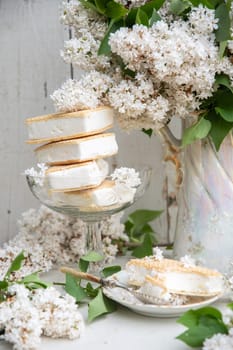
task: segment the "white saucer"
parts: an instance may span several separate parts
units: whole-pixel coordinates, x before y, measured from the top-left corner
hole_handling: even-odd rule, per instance
[[[165,318],[166,317],[176,317],[181,315],[185,312],[191,309],[196,309],[213,303],[219,299],[222,295],[217,295],[213,297],[205,298],[200,298],[200,301],[196,302],[191,302],[190,300],[187,304],[181,305],[156,305],[148,304],[144,303],[136,298],[131,292],[119,287],[103,287],[103,293],[109,298],[139,314],[145,315],[145,316]],[[123,270],[111,276],[111,279],[115,280],[119,282],[127,287],[128,273],[124,270]]]

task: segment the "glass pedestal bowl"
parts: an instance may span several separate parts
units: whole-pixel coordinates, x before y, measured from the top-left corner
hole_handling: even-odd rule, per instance
[[[85,189],[73,191],[55,190],[51,185],[51,181],[48,176],[44,176],[33,174],[27,174],[26,177],[29,187],[34,196],[44,205],[51,209],[60,213],[82,219],[86,224],[87,229],[86,236],[86,253],[93,251],[103,254],[101,236],[101,232],[99,229],[99,223],[104,219],[131,206],[134,202],[142,196],[149,184],[151,175],[151,170],[148,166],[136,171],[140,179],[140,183],[137,187],[129,188],[120,186],[120,194],[119,191],[119,186],[113,186],[117,183],[108,176],[104,181],[105,184],[106,182],[112,186],[112,190],[104,188],[102,185],[89,189]],[[70,177],[64,178],[63,179],[67,184],[71,179]],[[101,182],[101,180],[94,178],[96,182]]]

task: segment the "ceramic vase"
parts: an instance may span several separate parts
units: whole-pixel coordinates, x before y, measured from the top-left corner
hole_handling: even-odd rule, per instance
[[[183,181],[180,188],[178,196],[178,211],[176,228],[174,246],[174,257],[179,258],[185,255],[190,255],[200,263],[223,272],[227,272],[230,269],[233,262],[233,138],[231,133],[225,139],[221,146],[220,150],[217,152],[211,140],[207,138],[201,141],[197,141],[185,148],[182,155],[183,169]]]

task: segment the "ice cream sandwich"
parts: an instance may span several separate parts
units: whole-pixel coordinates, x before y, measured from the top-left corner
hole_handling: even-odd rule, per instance
[[[45,175],[47,179],[50,190],[55,191],[70,191],[81,190],[96,187],[102,183],[108,174],[109,168],[108,164],[104,159],[99,159],[95,161],[95,160],[87,162],[79,163],[71,165],[55,166],[49,167],[46,171]]]
[[[80,138],[61,141],[50,143],[43,145],[35,149],[35,153],[37,158],[38,163],[45,163],[51,165],[65,164],[69,164],[87,161],[111,156],[117,153],[118,147],[114,133],[105,133],[96,135]]]
[[[83,190],[68,192],[56,192],[52,191],[50,194],[50,199],[57,205],[73,206],[87,209],[99,209],[104,207],[115,206],[121,205],[125,203],[132,202],[136,191],[136,189],[127,187],[124,185],[118,185],[113,181],[109,180],[105,180],[102,184],[97,187],[91,189]]]
[[[114,113],[112,108],[103,106],[105,107],[99,107],[95,109],[91,109],[68,113],[59,113],[40,116],[26,119],[26,123],[29,137],[28,143],[40,143],[57,141],[97,134],[102,132],[112,127],[113,123],[113,117]]]
[[[163,259],[159,260],[154,257],[148,257],[141,259],[133,259],[128,262],[126,266],[126,269],[129,274],[129,283],[136,286],[142,286],[146,280],[148,286],[148,275],[149,277],[149,281],[154,291],[164,293],[173,293],[181,295],[201,296],[206,297],[213,296],[222,293],[223,289],[223,276],[217,271],[199,266],[187,266],[182,262],[170,259]]]

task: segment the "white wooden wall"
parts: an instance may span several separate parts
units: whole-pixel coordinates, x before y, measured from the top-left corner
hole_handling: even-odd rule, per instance
[[[68,39],[69,33],[59,22],[59,10],[60,0],[0,0],[0,133],[0,242],[4,242],[15,235],[17,231],[17,221],[21,213],[31,207],[38,207],[38,202],[34,199],[27,186],[22,173],[25,169],[35,164],[32,146],[24,143],[27,138],[24,120],[28,117],[54,112],[53,106],[49,96],[56,89],[70,76],[70,67],[61,60],[59,53],[64,41]],[[155,222],[154,226],[162,241],[166,241],[168,232],[168,220],[167,203],[164,199],[163,191],[164,181],[164,172],[162,158],[161,144],[156,137],[149,138],[140,132],[128,134],[118,130],[117,134],[120,151],[115,160],[119,164],[127,166],[128,162],[139,165],[147,163],[153,167],[153,179],[147,194],[137,204],[134,208],[165,209],[164,213],[160,219]]]

